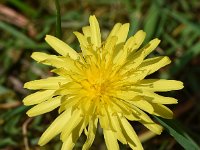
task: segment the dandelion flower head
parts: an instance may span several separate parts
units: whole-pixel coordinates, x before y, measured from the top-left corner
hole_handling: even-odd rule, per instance
[[[174,80],[156,79],[146,79],[147,76],[170,63],[170,59],[166,56],[162,56],[151,58],[146,58],[159,44],[160,40],[156,38],[143,47],[140,47],[145,37],[145,33],[141,30],[127,40],[129,25],[128,23],[123,24],[117,22],[105,41],[102,42],[99,24],[95,16],[90,16],[88,26],[82,28],[82,33],[74,32],[80,44],[81,53],[78,53],[68,45],[54,36],[47,35],[45,40],[59,55],[52,55],[40,52],[33,52],[32,58],[43,64],[55,67],[52,71],[57,75],[44,79],[36,80],[25,83],[24,88],[38,91],[24,98],[23,103],[26,105],[35,105],[26,113],[31,117],[46,113],[58,108],[59,115],[42,135],[39,141],[39,145],[44,145],[50,141],[55,136],[60,134],[60,139],[63,141],[62,150],[69,150],[74,148],[76,142],[82,133],[85,133],[86,139],[82,149],[86,150],[90,148],[94,140],[98,124],[102,129],[106,145],[109,150],[115,150],[119,149],[118,141],[124,144],[128,144],[133,149],[143,149],[137,135],[131,125],[129,121],[137,121],[141,123],[147,128],[156,134],[160,134],[162,130],[161,126],[153,121],[149,116],[149,114],[169,119],[173,118],[173,112],[164,105],[169,104],[176,104],[177,100],[173,98],[159,95],[155,92],[162,92],[174,90],[178,90],[183,88],[182,82]]]

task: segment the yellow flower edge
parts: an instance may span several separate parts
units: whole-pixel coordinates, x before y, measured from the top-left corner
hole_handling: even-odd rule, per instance
[[[71,150],[83,131],[87,137],[82,149],[86,150],[90,148],[94,140],[99,121],[99,123],[103,131],[105,142],[108,150],[119,150],[118,140],[123,144],[127,144],[133,149],[143,149],[137,135],[129,122],[130,121],[137,121],[141,123],[150,130],[158,135],[162,132],[162,127],[154,122],[147,114],[158,116],[169,119],[173,118],[173,112],[164,105],[171,104],[176,104],[177,100],[171,97],[164,97],[155,92],[162,92],[174,90],[178,90],[183,88],[183,83],[175,80],[155,79],[145,79],[145,77],[153,73],[171,62],[167,56],[162,56],[151,58],[146,58],[159,44],[160,40],[156,38],[143,47],[140,46],[144,40],[146,33],[141,30],[127,40],[129,25],[128,23],[124,24],[118,23],[115,25],[105,41],[101,41],[101,35],[98,21],[95,16],[90,16],[89,21],[90,25],[82,28],[83,33],[75,32],[74,33],[79,41],[82,53],[78,53],[64,42],[53,36],[47,35],[45,39],[48,44],[60,55],[51,55],[40,52],[34,52],[31,57],[40,63],[56,67],[51,71],[58,75],[44,79],[36,80],[25,83],[24,88],[38,91],[25,97],[23,101],[24,105],[36,105],[26,113],[31,117],[46,113],[58,108],[59,115],[42,135],[39,141],[39,145],[43,146],[47,143],[54,137],[59,134],[63,144],[61,150]]]

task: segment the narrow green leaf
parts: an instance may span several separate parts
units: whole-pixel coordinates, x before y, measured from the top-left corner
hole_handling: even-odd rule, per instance
[[[147,34],[145,40],[145,42],[143,43],[145,43],[151,39],[155,33],[155,32],[157,28],[158,23],[160,16],[160,10],[157,3],[156,2],[155,0],[151,5],[150,9],[148,10],[147,15],[145,18],[144,23],[144,30]]]
[[[60,7],[59,0],[55,0],[56,10],[56,36],[61,39],[62,35],[61,26],[61,20]]]
[[[184,130],[181,126],[176,120],[172,119],[171,120],[165,119],[159,117],[155,117],[154,115],[154,117],[166,130],[171,136],[173,136],[176,141],[186,150],[199,150],[200,148],[192,139]]]
[[[196,44],[184,53],[183,56],[176,60],[175,63],[171,69],[171,75],[173,75],[177,74],[180,70],[184,68],[187,63],[192,59],[199,54],[200,54],[200,43],[198,43]]]
[[[164,9],[163,12],[164,13],[165,13],[169,15],[178,21],[186,25],[194,31],[199,34],[200,34],[199,24],[197,23],[195,23],[191,21],[188,19],[187,19],[186,15],[180,13],[176,11],[172,11],[168,9]]]
[[[34,9],[29,5],[25,2],[20,0],[7,0],[7,2],[13,5],[23,12],[27,15],[32,17],[36,17],[38,14],[38,10]]]
[[[5,146],[16,146],[18,143],[14,141],[11,137],[6,137],[8,138],[4,137],[6,138],[1,138],[0,143],[0,148],[5,148]]]
[[[30,110],[30,107],[24,106],[20,106],[11,110],[7,111],[0,116],[6,121],[10,121],[8,120],[12,119],[12,117],[14,117],[20,114],[26,112],[29,108]]]
[[[6,98],[12,98],[14,96],[14,92],[11,90],[7,88],[0,85],[0,101],[5,99]]]
[[[37,45],[34,41],[22,33],[23,32],[18,31],[13,27],[8,24],[4,23],[5,22],[0,22],[0,29],[4,30],[5,31],[6,31],[14,36],[24,42],[24,44],[36,46],[34,45]]]

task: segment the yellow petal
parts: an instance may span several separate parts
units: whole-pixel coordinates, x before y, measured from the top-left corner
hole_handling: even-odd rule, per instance
[[[112,38],[107,39],[105,44],[105,48],[104,48],[106,52],[108,52],[110,55],[111,57],[113,54],[114,48],[116,44],[117,40],[117,37],[115,36],[110,37]]]
[[[152,92],[143,91],[145,92],[141,93],[141,95],[143,95],[146,100],[152,102],[152,103],[167,104],[177,104],[177,102],[178,104],[177,99],[170,97],[165,97]]]
[[[78,32],[74,32],[75,36],[78,38],[82,52],[84,56],[91,54],[90,53],[88,50],[88,48],[87,48],[89,44],[86,37],[82,34]]]
[[[150,42],[141,49],[138,51],[144,51],[145,58],[147,55],[148,55],[159,45],[160,41],[160,40],[156,38],[156,39],[151,40]]]
[[[139,116],[132,113],[133,114],[125,115],[124,115],[128,120],[132,121],[136,121],[141,120]]]
[[[65,68],[69,68],[72,64],[73,60],[70,59],[72,58],[66,57],[65,59],[61,59],[61,58],[55,55],[49,55],[44,53],[38,52],[34,52],[31,56],[33,59],[41,63],[46,65],[50,65],[56,67],[56,68],[60,68],[64,67]],[[67,60],[69,61],[66,61]]]
[[[39,91],[29,95],[23,99],[24,106],[25,105],[32,105],[40,103],[52,97],[55,91],[56,90],[45,90],[43,91]]]
[[[133,104],[132,109],[133,107],[132,112],[135,116],[137,116],[141,119],[139,120],[144,120],[146,122],[152,122],[152,119],[144,112],[135,106]]]
[[[72,150],[76,143],[76,142],[80,136],[82,132],[85,127],[84,120],[82,120],[74,129],[70,134],[63,142],[64,142],[62,146],[61,150]]]
[[[119,98],[120,99],[127,100],[131,100],[137,96],[139,94],[134,91],[116,91],[115,97]]]
[[[99,48],[101,45],[101,35],[100,31],[99,24],[95,16],[90,16],[89,20],[90,24],[91,33],[91,37],[92,45],[93,43],[95,47]]]
[[[89,97],[86,98],[81,98],[81,103],[79,100],[79,105],[85,115],[90,115],[95,113],[96,107],[97,104],[93,98],[87,98]],[[86,95],[84,94],[88,94],[84,92],[83,97]]]
[[[123,133],[126,137],[128,143],[131,148],[134,149],[143,150],[143,148],[140,141],[139,140],[137,135],[132,127],[128,121],[123,117],[119,117],[120,123],[121,121],[121,126],[123,129]]]
[[[73,129],[77,127],[78,124],[82,121],[82,117],[79,115],[81,115],[81,111],[79,110],[75,110],[72,115],[67,125],[67,128],[63,129],[63,130],[61,134],[61,140],[64,141],[65,141],[73,130]]]
[[[53,58],[50,58],[43,60],[41,63],[52,66],[58,68],[67,67],[69,64],[62,60],[63,59]]]
[[[61,102],[61,97],[59,96],[56,97],[51,99],[47,101],[41,103],[35,106],[29,110],[28,109],[27,114],[30,118],[31,117],[43,114],[49,112],[53,110],[59,106],[60,106]]]
[[[148,123],[143,121],[138,121],[141,123],[147,128],[153,132],[159,135],[161,134],[163,127],[153,122],[152,123]]]
[[[66,80],[71,81],[72,81],[72,80],[71,76],[72,77],[75,79],[81,77],[79,78],[84,78],[83,74],[83,70],[81,70],[73,64],[74,65],[72,65],[68,68],[59,68],[51,70],[51,72],[53,72],[65,78]]]
[[[71,83],[63,85],[62,87],[57,90],[56,90],[55,94],[58,95],[62,95],[67,97],[70,96],[79,96],[79,98],[82,98],[81,95],[83,91],[84,90],[80,88],[77,86],[81,86],[76,83],[72,82]]]
[[[105,110],[108,108],[101,108],[101,111],[103,115],[102,114],[99,118],[101,128],[108,130],[114,130],[114,128],[111,121],[111,114],[107,111],[109,110]]]
[[[141,81],[136,85],[135,84],[134,88],[146,90],[153,91],[161,91],[159,92],[165,91],[178,90],[183,88],[183,83],[179,81],[173,80],[157,79],[145,79]]]
[[[88,150],[91,146],[94,140],[97,128],[98,118],[94,118],[94,116],[90,121],[88,127],[88,131],[87,138],[83,146],[82,150]]]
[[[120,124],[116,115],[113,115],[111,118],[112,123],[114,127],[115,131],[116,138],[122,143],[125,144],[127,144],[126,138],[124,136],[122,132],[122,128],[121,128]]]
[[[162,118],[171,119],[173,118],[173,113],[170,109],[165,106],[161,104],[156,104],[152,103],[152,105],[154,109],[154,114],[153,112],[154,115],[162,117]]]
[[[126,50],[125,49],[121,49],[115,57],[114,56],[113,64],[117,66],[122,66],[124,63],[127,57],[127,53],[128,54]]]
[[[73,150],[73,149],[75,145],[74,141],[73,140],[72,134],[70,134],[68,138],[64,141],[62,145],[61,150]]]
[[[110,37],[116,36],[117,38],[117,40],[113,55],[113,58],[115,58],[115,62],[117,62],[117,60],[122,56],[118,53],[121,53],[121,51],[123,48],[123,44],[125,41],[127,37],[129,29],[129,24],[127,23],[122,25],[120,24],[116,24],[110,34],[107,39],[108,41],[112,38]],[[124,50],[123,54],[124,53],[125,54],[128,52]],[[123,60],[127,57],[126,56],[121,59]]]
[[[53,90],[57,89],[62,85],[68,83],[66,82],[70,82],[68,81],[70,80],[62,77],[49,77],[49,78],[37,80],[31,81],[24,84],[24,88],[35,90],[40,89],[49,89]]]
[[[66,96],[66,99],[65,96],[61,99],[61,105],[59,109],[59,113],[63,111],[64,110],[68,109],[75,106],[79,101],[80,103],[80,99],[82,98],[78,97],[75,97],[77,96],[69,98],[69,96]]]
[[[111,37],[115,36],[118,37],[116,36],[117,34],[117,33],[122,25],[121,23],[116,23],[110,33],[107,39],[108,41]]]
[[[141,100],[131,101],[133,102],[129,101],[130,102],[134,105],[143,110],[151,114],[155,111],[154,110],[151,104],[144,100],[140,99]]]
[[[146,33],[144,31],[140,30],[135,34],[135,35],[129,38],[125,44],[124,49],[125,49],[130,52],[135,52],[141,45],[144,40],[144,39],[146,35]]]
[[[93,49],[92,47],[91,49],[91,44],[90,40],[86,39],[88,38],[82,34],[78,32],[74,32],[74,33],[78,39],[79,41],[82,53],[85,59],[88,57],[93,60],[95,59],[93,58],[96,54],[96,53]]]
[[[39,142],[37,143],[41,146],[45,145],[47,143],[54,137],[60,133],[66,125],[66,124],[70,118],[71,116],[71,109],[68,109],[65,111],[56,118],[53,122],[42,135],[40,138]]]
[[[51,55],[41,52],[33,52],[31,56],[33,59],[39,62],[40,62],[48,58],[57,57],[56,55]]]
[[[112,130],[108,130],[104,129],[103,132],[106,145],[108,150],[119,150],[119,147],[117,139],[114,132]]]
[[[80,58],[79,54],[77,52],[64,42],[55,37],[50,35],[46,35],[46,38],[45,39],[48,44],[55,50],[60,54],[63,56],[67,56],[68,55],[73,59],[75,60]]]
[[[92,38],[91,37],[91,30],[90,26],[86,26],[82,28],[83,33],[86,38]],[[90,40],[91,40],[92,39],[90,39]],[[90,43],[90,42],[89,41],[89,43]]]
[[[111,105],[112,104],[113,104],[112,106],[113,110],[117,111],[115,112],[120,112],[124,114],[125,115],[131,114],[131,109],[126,105],[127,104],[123,102],[125,101],[118,99],[117,99],[113,97],[114,98],[110,98]]]
[[[122,70],[122,73],[126,73],[130,71],[135,71],[138,66],[142,63],[145,57],[144,56],[144,51],[139,51],[133,54],[135,55],[132,55],[132,54],[127,57],[127,62]]]
[[[127,72],[127,76],[128,77],[124,78],[124,81],[130,84],[133,84],[140,81],[141,80],[142,80],[147,76],[148,72],[148,70],[137,70],[132,73]],[[130,73],[130,77],[129,75]]]
[[[151,74],[163,67],[171,63],[170,59],[168,58],[170,57],[165,56],[164,57],[160,57],[150,58],[143,61],[138,68],[140,70],[148,70],[148,74],[147,75]]]
[[[80,45],[82,45],[86,47],[88,46],[88,44],[87,40],[84,35],[78,32],[73,32],[79,41]]]
[[[147,47],[144,48],[145,53],[145,57],[146,56],[149,54],[159,45],[160,41],[160,40],[156,38],[156,39],[151,40],[147,46]]]
[[[116,44],[119,44],[125,42],[126,38],[127,38],[130,24],[128,23],[126,23],[122,25],[117,32],[116,35],[118,38],[118,40]]]

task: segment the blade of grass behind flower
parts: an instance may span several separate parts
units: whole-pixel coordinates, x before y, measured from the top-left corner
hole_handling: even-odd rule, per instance
[[[148,10],[147,15],[145,18],[144,23],[144,31],[149,34],[147,34],[145,40],[144,44],[145,43],[151,39],[155,32],[157,28],[159,17],[160,19],[160,11],[158,6],[156,5],[158,5],[156,1],[154,1],[151,5],[150,9]]]
[[[55,0],[56,10],[56,36],[61,39],[62,35],[61,26],[61,20],[60,7],[59,0]]]
[[[6,121],[9,121],[11,119],[13,119],[11,118],[21,114],[25,112],[29,109],[31,108],[29,107],[24,106],[20,106],[16,108],[5,112],[4,114],[0,115],[0,118],[2,118]]]
[[[182,15],[181,13],[174,11],[172,11],[168,9],[164,9],[164,11],[163,12],[169,15],[178,21],[186,25],[197,33],[200,34],[199,24],[196,24],[188,20],[185,15]]]
[[[33,9],[32,7],[23,1],[19,0],[7,0],[7,2],[13,5],[23,12],[27,15],[32,17],[36,17],[38,14],[38,10]]]
[[[8,145],[11,146],[16,146],[18,143],[14,141],[11,137],[6,137],[8,138],[2,138],[0,141],[0,147],[4,147]]]
[[[1,85],[0,86],[0,101],[5,99],[6,98],[12,98],[14,96],[14,92],[11,90]]]
[[[192,139],[184,130],[181,126],[176,120],[172,119],[171,120],[165,119],[159,117],[155,117],[154,115],[154,117],[166,130],[170,135],[174,137],[175,140],[186,150],[199,150],[200,148]]]
[[[181,58],[178,58],[175,62],[175,63],[171,68],[171,75],[174,75],[178,73],[179,71],[180,73],[180,70],[184,68],[185,64],[186,66],[188,62],[193,58],[199,54],[200,54],[200,43],[196,43],[196,44],[183,54]]]
[[[5,22],[0,22],[0,29],[1,29],[8,32],[17,38],[23,41],[24,43],[25,44],[36,45],[34,41],[33,41],[21,32],[16,30],[16,29],[8,24],[4,23]]]
[[[130,18],[130,29],[128,35],[128,37],[132,36],[135,32],[136,33],[137,30],[139,30],[139,26],[141,22],[140,22],[142,14],[141,15],[142,1],[138,0],[135,1],[136,8],[135,9],[131,9],[133,8],[129,6],[131,6],[130,2],[131,3],[130,1],[123,1],[126,5],[126,6],[128,9],[128,11],[130,15],[129,20]]]

